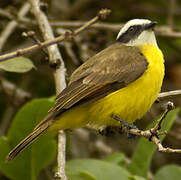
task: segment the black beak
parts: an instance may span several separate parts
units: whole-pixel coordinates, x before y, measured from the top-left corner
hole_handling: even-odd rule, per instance
[[[157,23],[156,21],[152,21],[151,23],[145,25],[144,28],[145,30],[154,28]]]

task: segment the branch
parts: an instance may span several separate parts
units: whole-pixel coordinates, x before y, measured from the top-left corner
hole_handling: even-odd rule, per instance
[[[97,16],[96,16],[92,19],[83,25],[79,28],[74,31],[66,31],[63,35],[59,36],[56,38],[49,40],[47,40],[41,43],[41,45],[37,44],[33,46],[26,48],[17,50],[17,51],[3,55],[0,56],[0,61],[4,61],[14,57],[21,56],[36,50],[61,42],[67,39],[70,39],[77,35],[81,32],[83,31],[95,23],[99,20],[104,19],[109,15],[111,11],[107,9],[104,9],[99,11]]]
[[[175,38],[181,38],[181,29],[178,30],[180,30],[179,32],[175,31],[174,31],[168,26],[159,26],[155,28],[155,31],[157,35],[166,37]],[[117,32],[124,24],[122,23],[117,24],[105,23],[97,23],[92,26],[92,28],[100,29],[104,29]],[[73,28],[78,27],[85,23],[86,22],[80,21],[68,21],[64,22],[59,21],[57,22],[51,22],[51,25],[57,27],[62,26],[60,27],[68,28],[73,27],[75,27]]]
[[[17,26],[19,24],[14,20],[11,21],[11,23],[10,21],[1,33],[0,36],[0,52],[2,51],[3,47],[6,42],[8,38]],[[21,8],[17,15],[17,19],[20,19],[24,17],[28,12],[30,8],[30,4],[26,2]],[[5,14],[5,11],[1,10],[0,11],[1,15],[4,11]],[[7,15],[10,19],[10,15],[9,17],[7,12],[6,14],[3,15]],[[11,18],[13,18],[12,15]]]
[[[0,86],[5,92],[8,96],[8,100],[10,100],[5,111],[1,120],[0,135],[0,136],[4,135],[9,126],[10,122],[12,118],[12,117],[16,111],[17,106],[22,105],[20,104],[24,103],[31,98],[31,97],[30,93],[27,92],[20,88],[19,88],[14,84],[0,76]]]
[[[177,27],[178,31],[174,31],[168,26],[159,26],[155,28],[155,31],[158,36],[162,36],[172,38],[181,38],[181,29]],[[51,26],[59,28],[57,27],[71,28],[69,27],[76,28],[86,23],[83,21],[53,21],[55,22],[50,22]],[[93,25],[92,24],[92,28],[108,30],[117,32],[118,30],[119,32],[120,28],[125,24],[123,23],[116,24],[108,23],[97,23]],[[31,20],[27,18],[22,18],[19,22],[27,25],[29,24],[36,25],[36,22]]]
[[[24,101],[29,99],[31,98],[31,94],[27,92],[20,88],[19,88],[14,84],[0,76],[0,84],[2,89],[4,90],[7,95],[12,97],[13,96],[16,100],[16,104],[20,104],[24,102]]]
[[[56,92],[57,96],[66,86],[65,77],[65,69],[63,60],[58,48],[57,44],[53,44],[55,45],[50,46],[46,49],[48,49],[49,60],[51,64],[56,64],[54,71],[54,76],[56,88]],[[44,13],[40,10],[40,4],[39,0],[30,0],[31,6],[32,6],[32,10],[38,22],[39,27],[42,33],[43,37],[45,41],[50,41],[54,40],[54,37],[53,32],[47,18]],[[66,180],[67,180],[67,178],[65,172],[65,153],[66,141],[66,137],[63,131],[59,131],[58,140],[58,153],[57,157],[58,167],[58,171],[56,175],[59,179]],[[42,48],[41,43],[38,43],[38,46]]]
[[[0,9],[0,16],[4,17],[10,20],[14,20],[15,18],[13,15],[6,10],[2,9]]]
[[[176,90],[172,91],[159,93],[158,98],[161,99],[168,97],[177,96],[177,95],[181,95],[181,90]]]
[[[172,30],[169,26],[163,26],[155,28],[157,35],[165,37],[174,38],[181,38],[181,32],[177,32]]]
[[[158,121],[157,123],[152,129],[143,131],[138,129],[133,128],[129,129],[129,133],[137,136],[141,136],[146,138],[152,142],[157,145],[158,151],[162,152],[173,153],[181,153],[181,149],[177,149],[167,148],[163,147],[159,138],[159,135],[166,134],[162,132],[160,132],[158,131],[162,128],[161,127],[162,122],[170,110],[172,110],[174,107],[173,103],[169,102],[167,103],[167,107],[165,111],[161,117]]]

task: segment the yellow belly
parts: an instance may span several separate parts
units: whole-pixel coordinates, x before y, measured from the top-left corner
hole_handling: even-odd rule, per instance
[[[77,107],[74,109],[69,110],[61,115],[59,120],[55,121],[57,122],[49,129],[72,129],[85,126],[89,126],[95,128],[96,128],[114,125],[120,125],[116,121],[111,118],[111,114],[114,114],[118,116],[123,120],[131,123],[140,118],[149,110],[156,99],[161,88],[162,83],[164,76],[164,61],[163,56],[161,52],[157,47],[149,45],[145,45],[143,46],[139,46],[139,48],[146,58],[149,64],[147,69],[142,76],[135,81],[131,83],[127,86],[115,92],[110,94],[103,98],[95,102]]]

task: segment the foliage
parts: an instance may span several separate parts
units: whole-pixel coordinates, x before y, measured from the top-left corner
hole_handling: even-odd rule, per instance
[[[1,62],[0,63],[0,69],[2,69],[9,72],[24,73],[29,71],[33,68],[35,68],[35,67],[32,61],[27,58],[23,57],[17,57]]]
[[[169,165],[165,166],[158,170],[158,171],[155,177],[155,180],[163,180],[161,179],[168,180],[172,180],[170,179],[176,180],[180,180],[181,174],[181,167],[176,165]]]
[[[52,135],[42,136],[34,143],[23,152],[22,152],[20,156],[10,163],[5,163],[5,159],[10,150],[24,137],[33,130],[35,126],[46,114],[49,109],[53,104],[53,102],[46,98],[42,99],[34,100],[28,103],[20,109],[18,113],[17,113],[9,130],[7,137],[1,137],[0,142],[0,147],[1,151],[0,156],[0,170],[8,177],[13,180],[35,180],[41,170],[49,164],[54,158],[56,154],[56,144],[54,139]]]
[[[129,180],[129,177],[130,175],[128,171],[120,166],[117,165],[113,163],[111,163],[104,161],[92,159],[80,159],[78,160],[73,160],[68,162],[67,165],[67,174],[70,179],[74,180],[74,177],[80,177],[80,180],[83,179],[88,180],[92,178],[92,180],[109,180],[114,177],[115,180]]]

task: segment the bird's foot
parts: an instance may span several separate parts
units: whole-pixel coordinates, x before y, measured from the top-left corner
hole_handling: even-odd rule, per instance
[[[127,122],[121,119],[117,116],[116,115],[112,115],[112,118],[117,121],[121,123],[125,128],[126,126],[127,132],[127,137],[129,138],[133,138],[136,136],[130,133],[130,129],[138,129],[134,124],[130,124]]]

